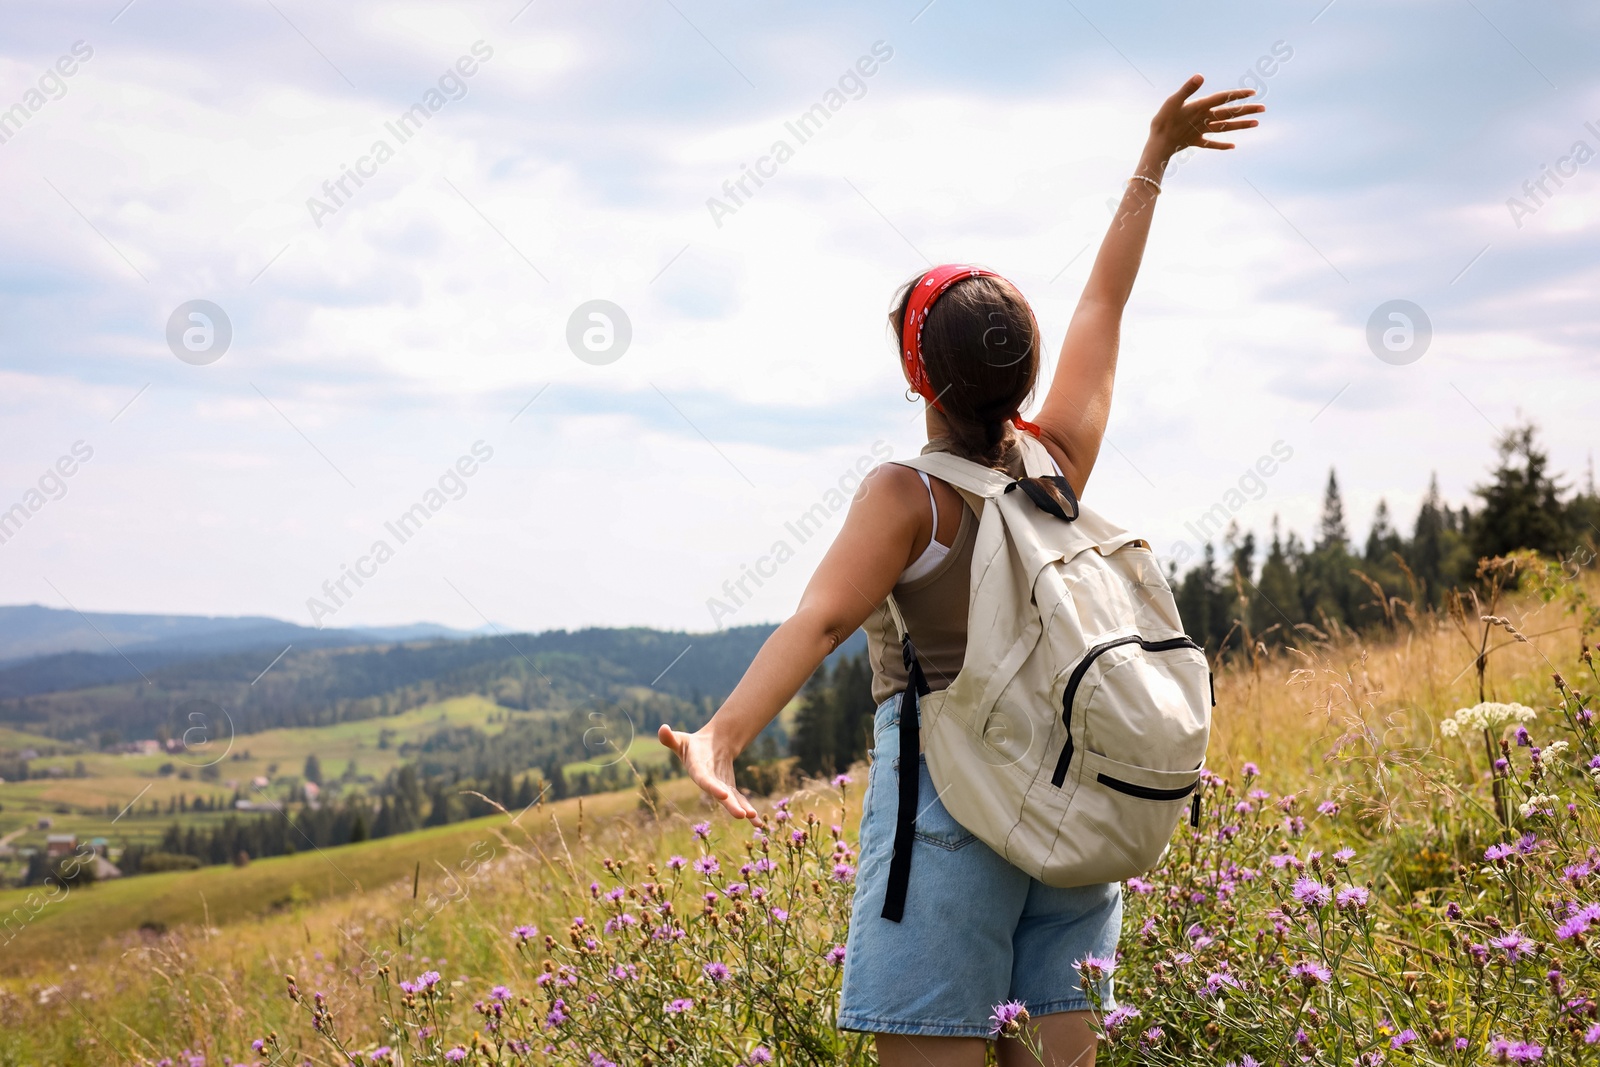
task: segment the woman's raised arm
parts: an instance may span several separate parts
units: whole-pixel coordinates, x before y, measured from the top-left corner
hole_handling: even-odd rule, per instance
[[[1080,496],[1098,455],[1109,416],[1122,314],[1136,277],[1148,235],[1159,185],[1170,157],[1184,148],[1233,149],[1233,143],[1208,140],[1205,135],[1257,126],[1258,122],[1241,116],[1263,112],[1265,105],[1233,103],[1254,94],[1252,89],[1234,89],[1191,99],[1204,80],[1196,74],[1162,104],[1152,121],[1149,138],[1100,247],[1068,329],[1049,391],[1037,419],[1043,440]]]

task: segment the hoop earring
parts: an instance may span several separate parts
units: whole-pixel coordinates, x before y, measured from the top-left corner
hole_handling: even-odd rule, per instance
[[[905,399],[909,402],[915,402],[922,398],[920,396],[913,388],[908,386],[905,392]]]

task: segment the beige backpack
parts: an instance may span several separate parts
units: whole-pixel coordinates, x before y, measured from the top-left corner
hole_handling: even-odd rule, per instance
[[[911,635],[891,595],[887,603],[900,632],[910,683],[901,701],[900,767],[914,767],[920,741],[938,797],[957,821],[1011,863],[1050,886],[1074,886],[1123,880],[1148,870],[1161,856],[1186,808],[1198,823],[1198,785],[1207,745],[1214,694],[1205,652],[1184,633],[1170,588],[1148,544],[1081,507],[1041,443],[1020,433],[1027,477],[1022,479],[940,451],[898,462],[944,480],[959,491],[980,517],[973,557],[967,646],[963,668],[944,692],[928,694]],[[900,773],[896,835],[883,917],[899,922],[905,899],[918,798],[917,774]]]

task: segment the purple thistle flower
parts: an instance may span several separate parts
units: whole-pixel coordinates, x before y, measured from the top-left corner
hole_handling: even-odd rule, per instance
[[[1102,1026],[1108,1035],[1112,1035],[1119,1027],[1128,1022],[1139,1017],[1141,1013],[1138,1009],[1131,1006],[1120,1006],[1105,1015],[1102,1021]]]
[[[1335,898],[1337,907],[1342,910],[1361,910],[1367,907],[1370,895],[1368,890],[1363,886],[1349,886],[1338,891]]]
[[[841,945],[835,945],[825,956],[825,960],[830,964],[836,966],[842,966],[845,959],[846,953],[845,947]]]
[[[850,775],[842,773],[837,775],[833,778],[832,783],[836,788],[842,788],[853,781]]]
[[[526,944],[528,941],[537,936],[538,932],[537,927],[530,925],[525,924],[516,926],[511,932],[512,939],[520,944]]]
[[[1587,1030],[1584,1036],[1585,1043],[1591,1045],[1600,1044],[1600,1023],[1596,1023]]]
[[[1356,854],[1353,849],[1347,847],[1343,847],[1332,853],[1332,858],[1337,866],[1344,867],[1354,858]]]
[[[750,1053],[746,1062],[751,1067],[757,1067],[771,1062],[773,1057],[770,1051],[765,1046],[757,1045]]]
[[[1260,768],[1256,763],[1246,761],[1241,768],[1241,773],[1247,778],[1252,778],[1259,777],[1260,773]]]
[[[685,866],[687,862],[684,857],[678,855],[674,855],[667,861],[666,865],[669,869],[676,870],[680,870]]]
[[[1336,816],[1340,810],[1340,805],[1334,801],[1328,800],[1318,804],[1316,810],[1321,814],[1328,816]]]
[[[1391,1049],[1398,1050],[1417,1040],[1418,1036],[1414,1030],[1410,1028],[1406,1028],[1391,1038],[1390,1045]]]
[[[1531,738],[1529,733],[1525,726],[1518,725],[1514,733],[1515,743],[1520,747],[1529,747],[1531,744]]]
[[[782,908],[774,906],[770,909],[770,913],[773,919],[778,922],[786,922],[789,918],[789,912]]]
[[[589,1055],[591,1067],[617,1067],[617,1065],[598,1052],[594,1052]]]
[[[1508,843],[1498,843],[1488,847],[1485,851],[1484,857],[1486,861],[1497,862],[1509,858],[1515,854],[1515,847]]]
[[[1332,891],[1322,883],[1310,877],[1301,877],[1294,883],[1292,894],[1297,901],[1311,907],[1324,907],[1332,900]]]
[[[512,994],[508,987],[501,985],[496,985],[491,990],[489,995],[492,1000],[502,1001],[506,1001],[511,999]]]
[[[676,998],[667,1005],[665,1010],[670,1014],[682,1014],[692,1009],[694,1005],[694,1000],[683,998]]]
[[[1153,1046],[1159,1043],[1164,1037],[1164,1032],[1162,1028],[1158,1026],[1154,1026],[1144,1032],[1140,1037],[1140,1046]]]
[[[444,1055],[446,1060],[453,1063],[462,1061],[467,1058],[468,1052],[466,1048],[459,1045],[446,1051]]]
[[[1503,950],[1510,962],[1515,962],[1524,957],[1532,954],[1534,943],[1517,931],[1513,931],[1499,938],[1491,939],[1490,944]]]
[[[726,981],[729,977],[729,970],[726,965],[720,962],[711,962],[704,965],[703,971],[706,976],[713,981],[719,983]]]
[[[1239,988],[1239,983],[1231,974],[1224,970],[1219,970],[1208,975],[1205,981],[1206,990],[1208,994],[1214,996],[1220,993],[1222,989],[1230,987]]]
[[[848,883],[853,880],[857,869],[847,863],[837,863],[833,869],[833,875],[836,880],[842,883]]]
[[[1087,955],[1076,963],[1076,967],[1085,982],[1099,983],[1114,971],[1114,960],[1091,955]]]
[[[553,1029],[565,1023],[570,1017],[566,1011],[566,1006],[563,999],[557,998],[554,1002],[546,1018],[546,1029]]]
[[[694,860],[694,868],[696,872],[707,875],[718,873],[720,869],[720,863],[715,855],[707,855]]]
[[[1023,1002],[1014,1000],[995,1005],[990,1016],[991,1025],[990,1034],[996,1036],[1012,1036],[1018,1033],[1030,1018]]]
[[[1330,982],[1332,977],[1331,971],[1321,963],[1314,961],[1302,961],[1293,965],[1289,970],[1290,977],[1299,977],[1307,987]]]
[[[710,831],[710,824],[707,822],[701,822],[694,825],[692,829],[694,836],[702,840],[708,839]]]

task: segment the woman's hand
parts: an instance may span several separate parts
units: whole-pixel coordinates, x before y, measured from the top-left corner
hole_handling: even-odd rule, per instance
[[[1254,95],[1254,89],[1240,88],[1215,93],[1196,99],[1190,99],[1204,82],[1204,77],[1196,73],[1163,103],[1151,122],[1150,145],[1164,161],[1184,148],[1191,147],[1225,150],[1236,147],[1233,143],[1209,140],[1204,135],[1255,127],[1258,121],[1241,117],[1265,112],[1265,105],[1259,103],[1237,104],[1232,102]]]
[[[709,726],[693,733],[675,731],[663,723],[658,733],[660,743],[675,753],[692,779],[706,794],[719,801],[735,818],[754,818],[757,812],[737,789],[733,768],[734,752],[718,744],[714,733]]]

